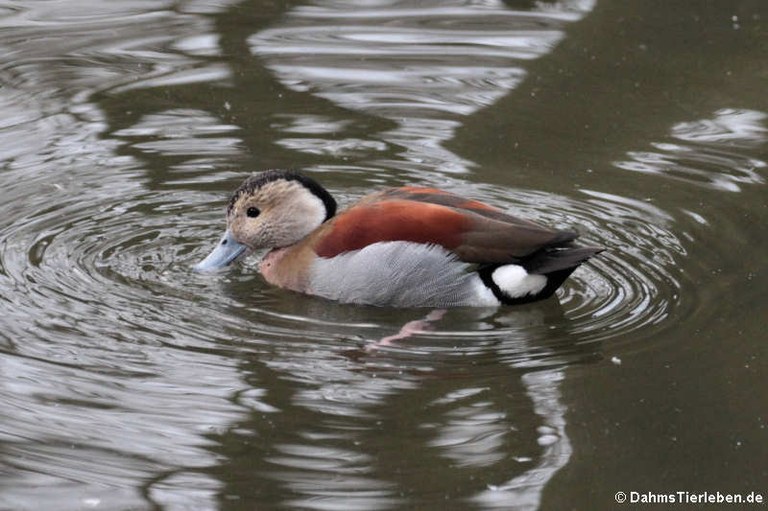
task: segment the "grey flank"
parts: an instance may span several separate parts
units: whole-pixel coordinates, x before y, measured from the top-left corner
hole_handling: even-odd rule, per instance
[[[330,258],[318,258],[313,264],[311,272],[311,293],[342,302],[401,307],[439,307],[485,305],[493,306],[499,303],[485,287],[474,271],[474,265],[463,262],[441,246],[396,241],[377,243]]]

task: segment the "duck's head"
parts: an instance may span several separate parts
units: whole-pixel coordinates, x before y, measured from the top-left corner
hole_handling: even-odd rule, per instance
[[[249,177],[232,193],[227,210],[227,228],[224,235],[211,253],[194,268],[200,271],[213,271],[227,266],[260,248],[279,248],[289,246],[299,241],[336,213],[336,202],[328,192],[314,180],[294,171],[270,170]]]

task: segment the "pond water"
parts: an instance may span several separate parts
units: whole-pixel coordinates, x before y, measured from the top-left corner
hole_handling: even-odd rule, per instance
[[[616,492],[677,492],[768,493],[768,405],[766,331],[768,227],[768,4],[761,0],[731,2],[547,0],[397,1],[59,0],[32,2],[18,0],[0,4],[0,420],[0,509],[334,510],[614,509]],[[373,352],[364,348],[430,312],[342,305],[269,287],[258,274],[256,259],[220,275],[198,275],[189,268],[209,251],[222,232],[227,195],[248,173],[272,167],[305,169],[346,204],[376,188],[405,184],[437,185],[550,225],[578,229],[585,241],[609,249],[578,270],[553,300],[511,308],[451,310],[428,330]]]

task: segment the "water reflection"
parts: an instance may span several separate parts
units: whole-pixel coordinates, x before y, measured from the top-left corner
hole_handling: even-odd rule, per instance
[[[531,63],[547,59],[570,27],[590,14],[594,2],[379,2],[362,6],[330,1],[301,6],[256,2],[125,2],[96,4],[68,1],[16,5],[3,11],[0,146],[3,178],[0,237],[0,398],[1,508],[109,508],[226,509],[282,506],[321,509],[437,508],[452,500],[462,508],[538,508],[546,486],[570,460],[575,449],[567,428],[566,371],[600,361],[623,344],[636,351],[671,328],[671,318],[712,311],[690,282],[703,273],[685,258],[693,234],[681,230],[678,210],[645,198],[632,186],[602,187],[605,173],[576,175],[580,191],[567,190],[559,176],[484,186],[486,173],[470,179],[471,152],[444,147],[473,114],[515,115],[497,102],[529,76]],[[605,256],[580,270],[555,301],[511,309],[450,311],[432,330],[373,353],[364,349],[424,313],[338,305],[265,286],[251,263],[222,276],[199,276],[188,271],[219,232],[225,195],[247,170],[272,166],[310,167],[346,203],[377,186],[408,181],[439,184],[535,220],[582,230],[586,241],[611,247]],[[654,186],[671,178],[719,192],[764,183],[765,110],[717,109],[700,120],[666,123],[648,151],[639,143],[620,152],[618,167],[645,172]],[[688,204],[685,214],[701,227],[714,228],[707,214]],[[550,140],[551,130],[520,123],[534,138]],[[511,139],[506,132],[490,136],[506,147]],[[524,89],[526,97],[538,95],[538,85]]]
[[[292,344],[271,357],[265,354],[242,367],[252,388],[269,388],[258,399],[269,407],[258,406],[248,420],[232,426],[217,442],[227,461],[220,469],[228,486],[223,493],[256,499],[266,496],[291,506],[312,509],[394,509],[431,495],[448,499],[468,500],[481,508],[496,508],[519,502],[522,509],[535,509],[546,481],[568,460],[570,449],[565,432],[564,407],[560,402],[561,371],[516,373],[512,365],[499,365],[492,353],[466,342],[463,357],[455,348],[458,337],[446,347],[444,338],[414,340],[414,349],[427,352],[417,367],[406,368],[415,356],[403,347],[381,351],[366,359],[340,357],[338,342]],[[261,467],[263,481],[253,488],[252,466]],[[486,376],[472,380],[476,387],[466,385],[470,372]],[[391,441],[393,435],[399,439],[395,446]]]
[[[362,111],[396,121],[399,127],[378,134],[377,138],[398,148],[397,159],[375,160],[374,165],[405,171],[426,180],[434,177],[433,169],[439,168],[442,174],[464,172],[474,164],[443,148],[442,142],[449,139],[460,125],[459,118],[490,106],[525,77],[524,63],[548,53],[563,36],[564,27],[580,18],[591,9],[591,1],[539,2],[525,10],[512,10],[498,2],[419,2],[418,6],[405,2],[391,1],[372,4],[354,4],[327,2],[293,8],[278,26],[259,31],[248,39],[252,51],[262,58],[283,84],[292,90],[310,93],[351,110]],[[354,147],[354,140],[345,140],[343,144]],[[294,142],[292,147],[298,150],[303,148]]]
[[[534,405],[534,412],[543,419],[543,425],[536,428],[539,435],[537,442],[543,449],[538,459],[517,456],[514,460],[523,463],[536,463],[522,474],[500,484],[489,484],[486,490],[481,492],[471,499],[485,509],[508,509],[512,502],[516,509],[539,509],[545,484],[569,461],[572,450],[571,444],[565,430],[566,424],[565,415],[567,408],[563,405],[559,386],[564,377],[563,371],[554,370],[525,373],[521,378]]]
[[[744,154],[744,149],[757,148],[768,142],[768,128],[765,123],[768,114],[753,110],[721,109],[714,113],[713,118],[675,124],[670,130],[669,140],[651,144],[656,151],[632,151],[628,153],[629,159],[615,163],[620,169],[659,175],[687,183],[730,192],[738,192],[744,184],[765,184],[765,178],[760,174],[768,164],[765,160],[752,157]]]
[[[203,434],[231,422],[242,412],[229,404],[228,395],[241,383],[233,361],[220,353],[188,351],[182,348],[211,340],[192,322],[180,330],[175,327],[191,295],[174,293],[162,283],[187,273],[173,263],[184,257],[184,243],[174,244],[184,229],[185,221],[169,222],[175,212],[186,212],[185,199],[148,192],[142,185],[146,175],[129,156],[118,154],[120,140],[102,138],[106,128],[104,112],[92,103],[92,94],[162,68],[158,53],[147,49],[184,31],[205,30],[205,20],[168,11],[147,12],[147,4],[127,2],[79,5],[75,2],[24,4],[2,20],[4,53],[0,97],[4,115],[0,133],[3,172],[2,229],[2,354],[0,360],[3,430],[0,446],[3,474],[0,508],[18,509],[144,508],[147,504],[146,481],[157,481],[162,501],[168,501],[166,480],[194,480],[195,489],[176,490],[176,501],[195,501],[199,508],[213,508],[219,482],[207,475],[179,476],[187,467],[193,471],[216,463]]]

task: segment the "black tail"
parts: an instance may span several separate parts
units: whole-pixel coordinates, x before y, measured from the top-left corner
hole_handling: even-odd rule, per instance
[[[529,274],[546,276],[546,285],[534,294],[527,294],[523,296],[508,296],[493,279],[493,271],[506,264],[489,265],[479,268],[479,274],[483,281],[502,303],[510,305],[528,303],[545,299],[551,297],[555,292],[580,264],[605,249],[598,247],[564,247],[543,249],[514,264],[521,266]]]
[[[572,248],[546,249],[536,253],[521,263],[528,273],[547,276],[547,283],[544,289],[535,296],[537,300],[548,298],[555,292],[580,264],[604,250],[602,247],[576,247]]]

